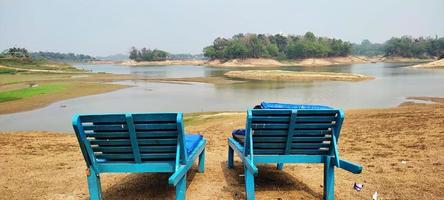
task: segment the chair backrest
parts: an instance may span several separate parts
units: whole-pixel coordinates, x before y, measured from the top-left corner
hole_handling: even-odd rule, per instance
[[[344,116],[341,110],[328,109],[324,110],[276,110],[261,109],[257,110],[249,110],[247,120],[247,131],[252,131],[253,153],[256,155],[285,155],[289,154],[293,155],[297,154],[302,155],[332,155],[333,138],[338,139]],[[245,146],[249,149],[248,145]]]
[[[177,158],[186,159],[182,118],[182,113],[141,113],[139,114],[110,114],[88,115],[78,115],[73,117],[73,125],[86,161],[88,165],[97,162],[103,163],[112,162],[130,162],[139,163],[153,161],[174,161],[179,151],[181,155]]]

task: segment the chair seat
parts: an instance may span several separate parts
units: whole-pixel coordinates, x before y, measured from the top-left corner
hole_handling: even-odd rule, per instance
[[[188,155],[190,155],[192,151],[196,148],[200,141],[202,140],[203,136],[199,134],[186,134],[185,137],[185,145]]]

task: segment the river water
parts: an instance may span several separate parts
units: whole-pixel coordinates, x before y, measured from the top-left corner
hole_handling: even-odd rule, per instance
[[[417,69],[409,67],[410,64],[380,63],[322,67],[287,67],[283,70],[302,71],[319,71],[356,73],[373,76],[374,80],[355,82],[333,81],[304,81],[288,82],[266,81],[251,81],[229,84],[183,83],[163,83],[139,81],[125,81],[117,83],[134,86],[108,93],[76,98],[57,102],[43,108],[25,112],[4,115],[0,115],[0,130],[45,130],[71,132],[71,116],[76,113],[148,112],[165,112],[169,111],[184,112],[229,111],[243,111],[263,101],[294,103],[321,104],[345,109],[356,108],[380,108],[396,106],[405,101],[408,96],[444,96],[444,70],[434,69]],[[81,64],[76,67],[90,70],[94,72],[103,72],[119,74],[136,74],[154,78],[171,78],[221,76],[229,70],[245,70],[245,68],[232,68],[226,69],[198,66],[143,66],[131,67],[105,64],[99,65],[89,65]]]

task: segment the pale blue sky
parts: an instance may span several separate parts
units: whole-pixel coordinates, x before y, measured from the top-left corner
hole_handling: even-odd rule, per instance
[[[371,0],[366,1],[350,0],[281,0],[277,1],[251,0],[161,0],[152,1],[114,0],[0,0],[0,50],[14,46],[25,47],[31,50],[53,51],[83,53],[98,56],[127,52],[131,46],[163,49],[175,53],[200,53],[203,47],[208,45],[218,36],[229,37],[237,33],[282,33],[302,34],[310,30],[317,35],[335,37],[354,42],[359,42],[366,38],[376,42],[382,42],[393,36],[409,35],[416,36],[444,36],[444,0]]]

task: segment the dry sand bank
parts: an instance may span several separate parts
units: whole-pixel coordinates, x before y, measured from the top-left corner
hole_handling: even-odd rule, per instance
[[[292,60],[279,61],[274,59],[267,59],[263,58],[253,59],[234,59],[226,61],[216,60],[209,61],[205,63],[205,65],[217,67],[272,67],[295,66],[323,66],[334,65],[349,64],[364,63],[377,62],[378,58],[371,58],[363,56],[348,56],[346,57],[340,57],[318,58],[312,58]]]
[[[130,60],[131,61],[124,61],[117,64],[129,66],[147,66],[154,65],[152,66],[161,65],[201,65],[205,63],[205,60],[174,60],[156,61],[144,61],[138,62]]]
[[[341,157],[361,164],[365,167],[362,174],[355,175],[337,168],[335,190],[336,199],[370,199],[372,194],[377,190],[381,199],[441,199],[444,195],[444,115],[444,104],[423,105],[411,104],[397,108],[352,110],[346,111],[346,118],[339,142]],[[85,167],[75,136],[71,134],[60,134],[44,132],[15,132],[0,134],[0,199],[88,199],[86,182]],[[196,163],[188,175],[187,199],[245,199],[244,187],[243,168],[237,156],[234,170],[226,169],[227,139],[232,129],[244,127],[245,113],[218,113],[209,113],[186,115],[187,132],[201,132],[208,140],[205,173],[196,173]],[[286,165],[283,171],[276,171],[274,165],[259,165],[259,174],[256,178],[256,199],[322,199],[322,165],[298,165]],[[104,199],[174,199],[174,189],[167,184],[168,174],[140,174],[118,175],[105,174],[101,176]],[[353,189],[353,182],[364,183],[363,191],[358,192]]]
[[[346,81],[357,81],[373,79],[373,77],[363,75],[359,74],[343,73],[321,72],[297,72],[293,71],[273,70],[248,70],[244,71],[231,71],[224,74],[226,76],[230,78],[236,78],[254,80],[273,80],[284,81],[307,80],[325,80]]]
[[[418,64],[413,66],[413,67],[418,68],[444,68],[444,59],[440,59],[440,60],[433,61],[433,62]]]

